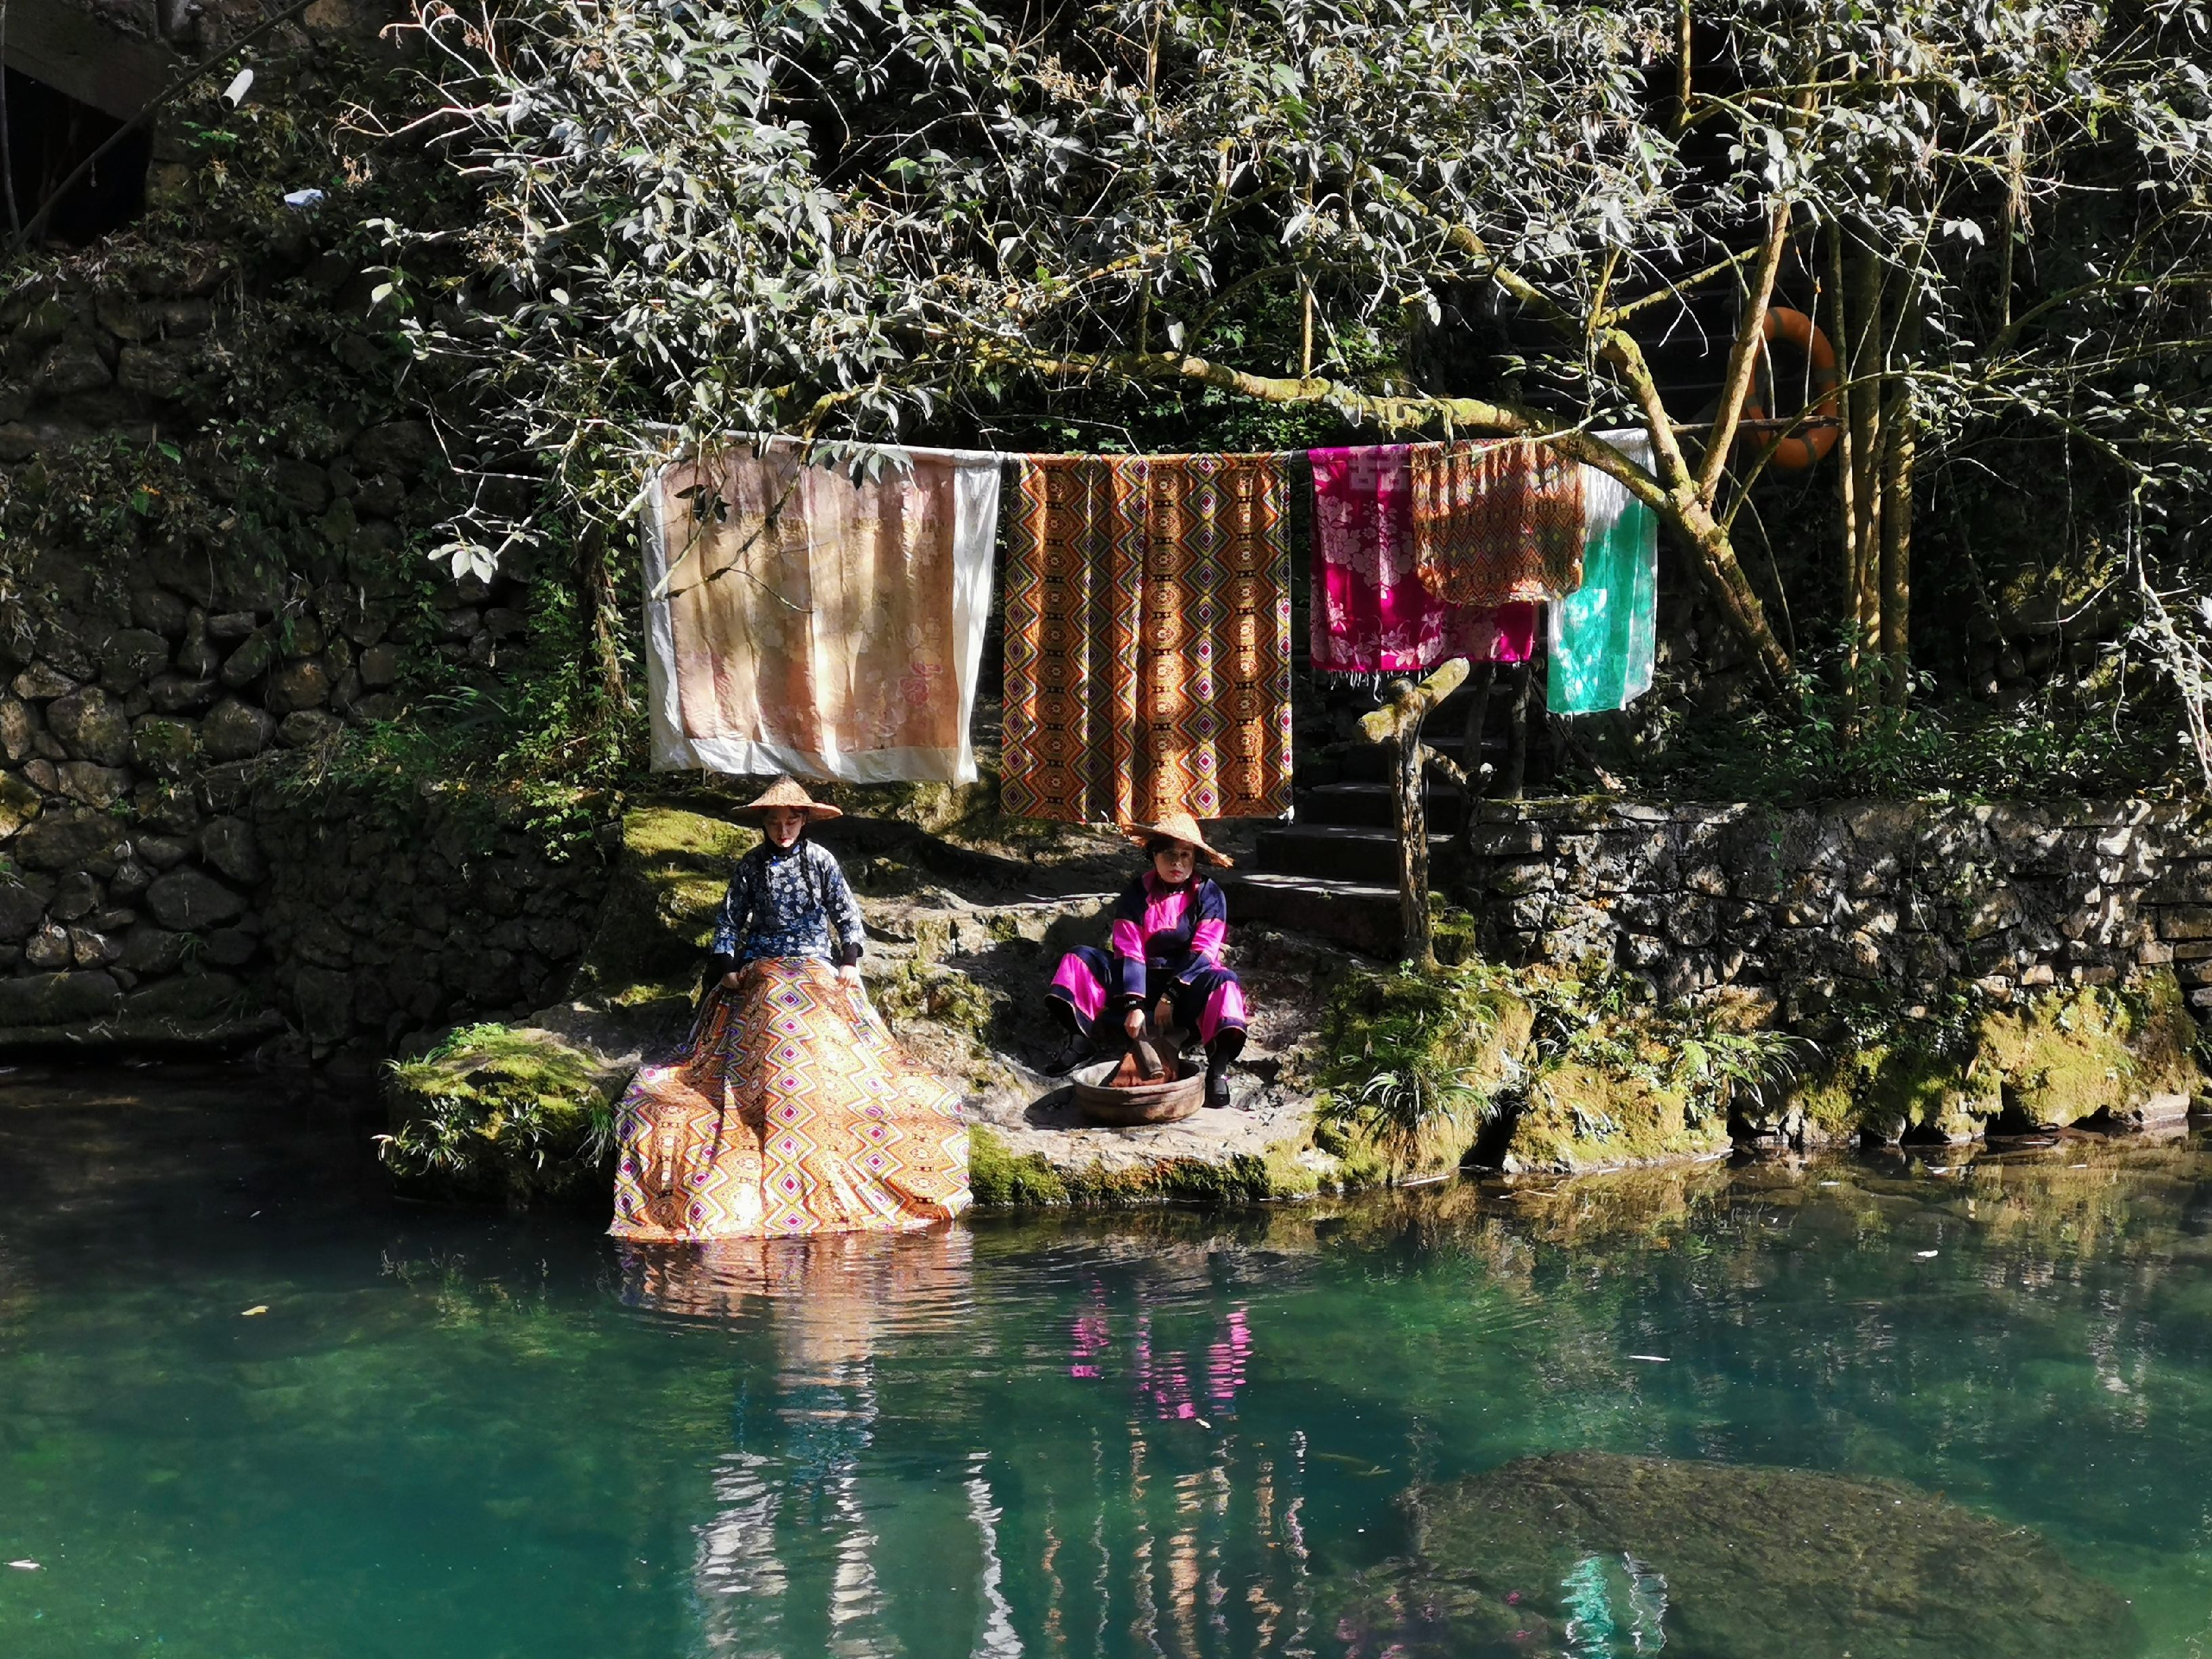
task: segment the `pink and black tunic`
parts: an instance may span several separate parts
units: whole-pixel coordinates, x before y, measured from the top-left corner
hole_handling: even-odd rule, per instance
[[[1210,1043],[1223,1030],[1243,1030],[1248,1023],[1247,1006],[1238,975],[1220,963],[1227,933],[1227,910],[1221,888],[1209,878],[1200,876],[1172,888],[1147,870],[1127,888],[1115,906],[1109,950],[1082,946],[1063,957],[1048,994],[1068,1003],[1085,1026],[1095,1025],[1109,1007],[1117,1017],[1131,1006],[1149,1006],[1163,994],[1171,997],[1176,1024]]]

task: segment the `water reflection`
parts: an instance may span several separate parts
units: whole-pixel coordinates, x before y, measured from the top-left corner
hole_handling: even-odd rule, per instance
[[[0,1654],[28,1659],[141,1650],[189,1659],[284,1652],[429,1659],[531,1651],[629,1659],[832,1654],[1115,1659],[1480,1653],[1449,1594],[1497,1592],[1516,1622],[1480,1627],[1507,1653],[1705,1653],[1697,1609],[1735,1606],[1753,1651],[1817,1652],[1816,1631],[1778,1587],[1818,1555],[1780,1526],[1742,1517],[1743,1491],[1691,1493],[1620,1527],[1535,1537],[1507,1581],[1455,1584],[1458,1564],[1504,1558],[1481,1482],[1561,1452],[1804,1474],[1948,1496],[1926,1535],[1965,1539],[1964,1516],[2047,1538],[2067,1571],[1975,1581],[1923,1560],[1910,1619],[1868,1602],[1859,1659],[1919,1620],[1962,1659],[2029,1653],[1984,1607],[2034,1606],[2039,1578],[2097,1613],[2091,1579],[2120,1587],[2159,1659],[2212,1653],[2212,1161],[2203,1146],[2064,1137],[2048,1146],[1692,1168],[1559,1183],[1469,1186],[1210,1217],[1182,1212],[996,1218],[925,1236],[615,1254],[589,1219],[397,1209],[319,1144],[300,1103],[199,1091],[149,1105],[90,1088],[0,1117],[0,1560],[37,1559],[39,1573],[0,1571]],[[1879,1566],[1826,1578],[1876,1593],[1911,1552],[1877,1540]],[[2071,1626],[2074,1652],[2124,1652],[2124,1630]],[[1676,1514],[1728,1519],[1693,1551],[1668,1532]],[[1524,1480],[1530,1526],[1552,1511]],[[1735,1544],[1780,1538],[1774,1560]]]
[[[1021,1433],[1017,1418],[943,1425],[952,1432],[917,1446],[916,1427],[935,1416],[928,1400],[961,1389],[929,1356],[1006,1357],[976,1288],[974,1235],[950,1230],[902,1237],[735,1243],[684,1250],[631,1245],[621,1254],[622,1300],[645,1313],[758,1331],[770,1356],[740,1369],[727,1447],[713,1462],[710,1514],[697,1525],[693,1581],[702,1654],[745,1659],[907,1654],[1310,1655],[1315,1619],[1304,1526],[1305,1436],[1268,1446],[1237,1436],[1234,1423],[1258,1341],[1249,1298],[1237,1293],[1242,1252],[1227,1242],[1157,1239],[1142,1253],[1121,1241],[1063,1257],[1054,1277],[1081,1295],[1044,1340],[1059,1345],[1058,1373],[1024,1376],[1022,1411],[1055,1420],[1048,1437]]]

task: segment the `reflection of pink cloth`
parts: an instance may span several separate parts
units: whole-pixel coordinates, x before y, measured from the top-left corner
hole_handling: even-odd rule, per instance
[[[1151,1316],[1144,1310],[1142,1290],[1135,1322],[1132,1382],[1138,1398],[1147,1401],[1160,1420],[1200,1420],[1187,1352],[1153,1349]],[[1216,1416],[1234,1415],[1237,1396],[1248,1383],[1248,1363],[1254,1346],[1246,1306],[1239,1304],[1227,1314],[1221,1336],[1207,1346],[1205,1374],[1209,1409]],[[1077,1315],[1071,1328],[1069,1376],[1094,1381],[1102,1376],[1101,1361],[1111,1346],[1111,1328],[1103,1288],[1094,1283],[1089,1307]]]
[[[1437,601],[1421,586],[1414,569],[1409,445],[1311,450],[1315,494],[1314,562],[1310,611],[1311,666],[1332,672],[1386,672],[1425,670],[1453,656],[1504,663],[1526,662],[1534,647],[1536,606],[1525,603],[1492,610],[1467,610]]]

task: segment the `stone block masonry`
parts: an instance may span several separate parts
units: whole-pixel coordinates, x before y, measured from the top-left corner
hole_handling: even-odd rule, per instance
[[[1601,964],[1641,978],[1669,1003],[1731,986],[1768,993],[1787,1024],[1814,1018],[1840,994],[1876,986],[1930,999],[1967,988],[1996,1000],[2048,988],[2126,985],[2143,969],[2172,968],[2198,1018],[2212,1017],[2212,848],[2200,810],[2141,801],[1986,805],[1869,801],[1800,809],[1572,799],[1484,805],[1459,882],[1486,951],[1510,963]]]
[[[0,301],[0,1047],[33,1042],[240,1042],[291,1032],[312,1054],[386,1053],[411,1032],[542,1006],[558,990],[597,916],[609,861],[592,844],[557,862],[495,808],[457,790],[390,800],[308,785],[334,736],[398,716],[410,678],[493,687],[532,623],[524,580],[447,580],[418,544],[481,480],[454,474],[435,430],[391,392],[363,356],[358,310],[336,304],[352,266],[309,258],[283,307],[266,303],[270,272],[240,269],[222,247],[191,244],[125,250],[74,278],[22,285]],[[277,317],[294,331],[277,354],[290,391],[242,425],[232,405],[240,354]]]

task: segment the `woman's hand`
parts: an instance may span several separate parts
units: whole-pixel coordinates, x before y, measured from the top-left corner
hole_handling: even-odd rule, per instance
[[[862,984],[860,969],[857,964],[840,965],[836,970],[837,978],[847,985],[857,988]]]
[[[740,971],[732,970],[724,975],[720,982],[724,988],[733,991],[739,988],[741,981]]]
[[[1123,1023],[1124,1032],[1131,1040],[1141,1039],[1144,1032],[1144,1015],[1141,1008],[1133,1007],[1126,1013]]]

